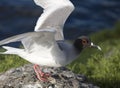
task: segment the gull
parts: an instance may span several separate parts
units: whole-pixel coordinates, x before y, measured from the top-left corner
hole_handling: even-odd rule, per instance
[[[63,30],[64,24],[66,20],[71,13],[74,9],[75,8],[71,1],[69,0],[34,0],[35,3],[39,6],[43,8],[43,12],[39,18],[37,22],[35,27],[34,32],[29,32],[13,36],[6,39],[0,41],[0,46],[8,43],[20,41],[23,45],[24,48],[23,49],[11,47],[9,46],[2,46],[2,47],[7,50],[4,52],[0,52],[0,54],[13,54],[17,55],[30,62],[34,64],[34,70],[36,74],[38,79],[42,81],[46,82],[50,76],[50,74],[48,73],[43,72],[41,68],[40,70],[40,66],[54,67],[58,67],[65,66],[70,63],[77,58],[81,51],[86,47],[94,47],[99,49],[100,50],[102,49],[98,46],[93,44],[90,39],[86,36],[82,36],[75,39],[73,43],[66,42],[68,41],[64,39]]]

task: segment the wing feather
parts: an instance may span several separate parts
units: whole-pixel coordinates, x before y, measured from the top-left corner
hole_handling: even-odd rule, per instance
[[[40,6],[44,9],[43,13],[39,18],[37,22],[35,27],[35,31],[38,31],[44,28],[54,28],[56,29],[56,33],[55,38],[57,40],[63,40],[64,38],[63,33],[63,29],[62,31],[65,22],[68,17],[70,14],[74,9],[74,7],[72,3],[68,0],[34,0],[36,4]]]
[[[55,31],[47,31],[43,30],[45,31],[35,32],[30,32],[22,34],[17,35],[12,37],[10,37],[1,41],[0,42],[0,46],[6,44],[13,42],[21,41],[25,49],[25,50],[30,51],[28,52],[35,50],[33,49],[38,49],[33,46],[41,47],[39,46],[46,47],[51,47],[53,43],[55,43],[56,42],[54,37],[55,35]]]

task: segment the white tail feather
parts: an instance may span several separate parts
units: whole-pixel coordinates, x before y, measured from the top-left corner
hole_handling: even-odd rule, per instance
[[[3,46],[1,47],[7,50],[4,52],[0,52],[0,54],[19,54],[20,53],[22,49],[11,47],[7,46]]]

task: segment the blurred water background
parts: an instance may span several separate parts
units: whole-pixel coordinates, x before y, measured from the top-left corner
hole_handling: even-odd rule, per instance
[[[64,29],[65,38],[68,39],[75,38],[81,35],[88,35],[95,32],[102,30],[106,28],[112,28],[116,22],[120,19],[120,0],[71,0],[74,4],[76,8],[75,9],[73,13],[70,16],[65,25]],[[10,36],[11,36],[22,33],[29,32],[34,30],[34,27],[38,18],[42,12],[42,8],[36,5],[35,4],[33,0],[0,0],[0,40],[1,40]]]

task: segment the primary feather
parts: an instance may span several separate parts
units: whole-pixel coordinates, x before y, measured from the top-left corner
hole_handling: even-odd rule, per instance
[[[74,5],[68,0],[34,0],[34,1],[37,5],[42,7],[44,10],[42,14],[39,18],[35,27],[35,31],[38,31],[44,28],[51,28],[51,29],[55,28],[57,32],[55,35],[55,39],[58,40],[62,40],[64,39],[63,32],[63,27],[66,20],[71,13],[74,9]]]

